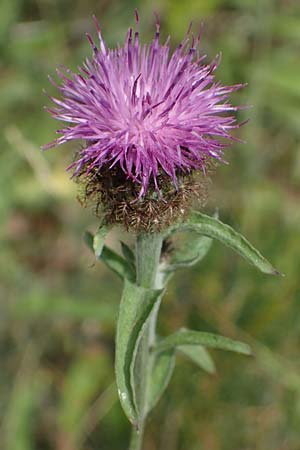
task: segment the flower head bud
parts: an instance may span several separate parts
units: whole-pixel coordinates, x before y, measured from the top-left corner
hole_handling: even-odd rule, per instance
[[[154,39],[147,45],[140,45],[138,31],[128,30],[124,46],[109,50],[103,41],[99,24],[95,19],[100,44],[98,48],[91,36],[86,34],[93,51],[93,57],[85,61],[76,74],[67,69],[56,70],[62,84],[53,83],[62,95],[61,99],[50,97],[56,106],[48,109],[53,117],[69,124],[58,131],[61,136],[43,148],[47,149],[74,140],[82,140],[86,143],[68,169],[84,186],[84,200],[93,200],[109,222],[123,224],[127,228],[150,230],[162,228],[185,213],[193,198],[203,198],[203,179],[214,162],[223,161],[223,150],[233,138],[230,133],[232,129],[238,127],[234,113],[239,109],[228,102],[229,95],[243,85],[224,86],[214,80],[214,74],[219,62],[219,57],[210,64],[204,64],[204,56],[200,56],[198,51],[200,34],[196,40],[189,30],[180,45],[171,53],[168,39],[164,44],[159,43],[160,26],[157,21]],[[136,14],[137,30],[138,26],[138,15]],[[203,175],[200,181],[197,173]]]

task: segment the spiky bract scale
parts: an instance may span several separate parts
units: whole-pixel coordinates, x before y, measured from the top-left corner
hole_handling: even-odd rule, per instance
[[[144,196],[138,199],[138,185],[130,181],[119,167],[113,168],[105,167],[100,171],[89,175],[83,174],[83,181],[79,175],[78,180],[81,187],[78,198],[83,206],[93,205],[96,213],[106,224],[121,225],[128,231],[141,232],[160,232],[175,222],[186,217],[192,207],[202,207],[206,202],[210,178],[198,172],[188,175],[178,174],[176,188],[167,175],[158,175],[157,182],[161,189],[159,193],[156,191],[153,180],[150,180],[148,189]]]

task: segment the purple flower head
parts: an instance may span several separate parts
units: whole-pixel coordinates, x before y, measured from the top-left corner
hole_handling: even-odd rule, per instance
[[[162,173],[169,176],[176,187],[178,173],[185,173],[199,169],[205,172],[205,165],[209,159],[222,160],[223,149],[233,138],[229,131],[239,126],[233,113],[239,109],[228,103],[228,98],[231,93],[242,87],[242,85],[224,86],[214,80],[214,73],[219,61],[218,56],[209,66],[203,63],[205,56],[199,56],[200,33],[196,40],[189,29],[185,37],[173,53],[170,52],[169,39],[163,45],[159,43],[160,26],[157,20],[155,37],[149,45],[140,45],[138,28],[139,20],[136,12],[136,31],[129,29],[123,47],[108,49],[103,41],[99,24],[94,17],[100,43],[99,49],[89,34],[86,35],[93,49],[92,59],[86,59],[78,73],[74,73],[67,69],[57,72],[62,81],[60,85],[49,79],[62,94],[62,99],[50,97],[56,106],[48,110],[53,117],[70,124],[57,132],[62,136],[44,147],[49,148],[71,141],[80,139],[86,141],[86,147],[81,150],[76,160],[69,168],[73,169],[74,176],[84,173],[98,172],[104,167],[118,166],[129,180],[139,185],[140,197],[144,196],[151,180],[158,191],[157,177]]]

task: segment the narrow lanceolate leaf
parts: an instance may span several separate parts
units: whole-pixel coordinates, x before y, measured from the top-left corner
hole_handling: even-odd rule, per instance
[[[100,258],[105,264],[110,269],[123,279],[127,279],[130,281],[134,282],[136,277],[135,271],[127,262],[123,257],[119,255],[107,246],[104,246],[102,251],[101,258]]]
[[[147,412],[151,411],[155,406],[158,402],[168,385],[172,375],[175,365],[175,353],[174,349],[170,349],[170,350],[156,354],[154,358],[153,366],[151,375],[149,388],[147,402]]]
[[[162,352],[184,345],[192,346],[197,345],[224,350],[231,351],[247,355],[251,355],[251,349],[247,344],[225,337],[211,333],[182,329],[169,336],[158,342],[154,349],[158,353]]]
[[[103,225],[101,225],[98,230],[93,239],[93,248],[95,255],[95,256],[98,261],[101,257],[101,254],[104,246],[105,240],[107,236],[109,230],[107,226]]]
[[[120,401],[125,413],[130,421],[135,425],[139,422],[138,412],[135,406],[134,380],[130,379],[132,374],[131,369],[139,335],[144,325],[152,311],[155,304],[161,294],[161,290],[149,290],[136,285],[125,279],[124,289],[120,305],[116,341],[116,359],[115,364],[117,385]]]
[[[115,251],[104,245],[99,259],[109,268],[120,277],[123,279],[126,278],[134,283],[135,280],[135,271],[122,256],[118,255]],[[84,235],[84,239],[86,244],[94,254],[94,246],[93,248],[94,240],[94,236],[90,232],[86,231]]]
[[[213,374],[216,372],[215,364],[212,358],[206,348],[201,345],[180,345],[177,349],[190,359],[202,369],[208,373]]]
[[[198,212],[193,212],[186,222],[177,224],[168,229],[166,236],[178,231],[190,230],[195,231],[200,234],[207,237],[218,240],[238,253],[245,258],[248,262],[252,264],[261,271],[267,274],[277,275],[280,274],[244,237],[229,226],[217,219]]]
[[[135,254],[131,248],[125,243],[122,241],[120,241],[123,255],[126,260],[130,263],[134,265],[135,265]]]
[[[122,241],[120,241],[121,245],[122,253],[126,261],[132,272],[136,274],[136,260],[134,251],[126,244]]]

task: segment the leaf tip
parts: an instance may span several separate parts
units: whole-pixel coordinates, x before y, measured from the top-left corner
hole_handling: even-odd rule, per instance
[[[246,356],[254,356],[253,352],[250,346],[249,345],[244,343],[243,346],[243,350],[240,352]]]
[[[285,277],[285,274],[275,269],[273,269],[272,274],[272,275],[277,276]]]

